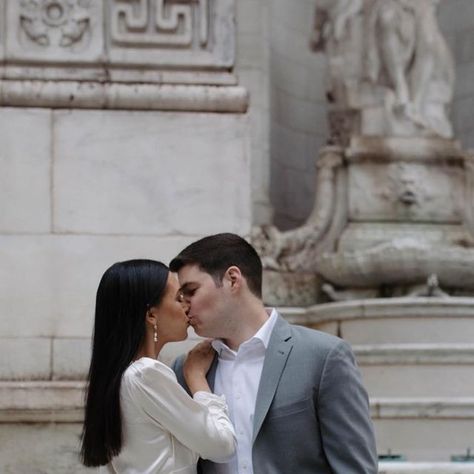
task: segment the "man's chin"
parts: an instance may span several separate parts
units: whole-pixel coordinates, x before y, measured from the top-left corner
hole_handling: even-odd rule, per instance
[[[191,325],[196,335],[206,338],[214,338],[214,336],[209,334],[206,330],[206,329],[201,326],[197,325]]]

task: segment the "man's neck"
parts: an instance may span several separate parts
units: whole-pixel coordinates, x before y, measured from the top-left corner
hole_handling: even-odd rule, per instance
[[[257,308],[249,308],[249,312],[241,312],[241,318],[237,327],[235,328],[230,337],[221,339],[232,351],[238,351],[241,344],[254,336],[265,323],[268,319],[269,315],[263,306],[259,305]]]

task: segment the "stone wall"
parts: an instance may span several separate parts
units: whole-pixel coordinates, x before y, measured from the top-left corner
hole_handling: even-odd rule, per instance
[[[0,116],[0,131],[2,171],[0,193],[4,208],[0,221],[0,245],[1,249],[0,280],[3,290],[0,324],[0,356],[3,361],[0,379],[72,378],[84,372],[92,324],[94,293],[101,273],[114,261],[137,257],[155,258],[167,262],[182,246],[200,235],[227,230],[240,231],[249,229],[250,213],[245,116],[162,112],[30,109],[26,108],[2,108]],[[187,140],[181,140],[182,134],[190,129]]]
[[[269,61],[270,42],[269,37],[269,0],[239,0],[236,4],[237,26],[237,44],[236,67],[240,83],[249,91],[250,101],[248,113],[250,125],[250,139],[252,182],[252,205],[253,213],[252,220],[254,224],[266,224],[272,222],[272,210],[270,200],[270,115],[269,111],[270,105],[269,82],[270,84]]]
[[[465,149],[474,149],[474,21],[474,3],[470,0],[446,0],[440,3],[439,18],[441,28],[453,52],[456,66],[456,81],[452,113],[455,134]]]
[[[23,2],[0,0],[0,200],[3,206],[0,215],[0,455],[0,472],[18,474],[80,472],[77,455],[85,375],[88,369],[96,287],[103,271],[115,261],[133,258],[153,258],[167,262],[184,246],[203,235],[223,231],[249,234],[252,219],[251,170],[247,91],[239,85],[235,71],[235,6],[233,0],[179,2],[168,6],[166,22],[150,14],[150,2],[139,2],[131,10],[117,0],[68,2]],[[167,363],[180,349],[174,344],[163,357]],[[139,14],[144,25],[130,29],[128,23]],[[161,23],[159,35],[153,21]],[[171,14],[179,7],[181,15]]]
[[[294,227],[307,217],[312,207],[314,192],[314,162],[318,149],[325,144],[327,132],[326,117],[325,84],[326,60],[323,54],[314,54],[309,47],[314,15],[314,0],[302,0],[294,3],[283,0],[274,0],[270,13],[270,47],[271,129],[270,138],[271,160],[271,200],[274,207],[276,225],[282,228]]]

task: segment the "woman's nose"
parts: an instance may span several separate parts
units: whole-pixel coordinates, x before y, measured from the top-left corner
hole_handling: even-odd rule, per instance
[[[187,315],[188,315],[190,308],[190,302],[186,299],[184,298],[181,302],[182,307],[186,314]]]

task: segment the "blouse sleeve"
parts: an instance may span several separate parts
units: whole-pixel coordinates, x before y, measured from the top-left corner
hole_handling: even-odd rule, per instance
[[[178,383],[172,370],[157,361],[152,360],[144,367],[139,376],[134,377],[136,400],[146,414],[154,423],[167,430],[184,445],[204,458],[217,462],[225,462],[234,454],[236,442],[234,430],[228,415],[226,402],[224,398],[208,392],[197,392],[192,399]]]

